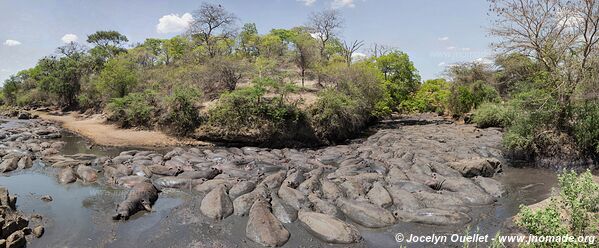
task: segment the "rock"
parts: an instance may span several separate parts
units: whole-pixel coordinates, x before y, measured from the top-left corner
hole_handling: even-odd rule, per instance
[[[450,167],[458,171],[465,177],[473,177],[478,176],[491,177],[495,174],[496,170],[500,168],[501,162],[494,158],[476,158],[472,159],[467,159],[456,162],[453,162],[446,164]]]
[[[343,213],[355,222],[363,226],[373,228],[378,228],[390,226],[395,224],[395,219],[392,213],[385,209],[370,203],[366,202],[353,201],[341,198],[337,200],[337,204]]]
[[[32,234],[37,238],[41,238],[43,235],[45,230],[43,226],[38,226],[33,229],[32,230]]]
[[[375,182],[370,190],[367,194],[368,199],[374,204],[381,207],[385,208],[391,206],[393,203],[392,199],[388,191],[384,188],[382,184],[378,182]]]
[[[8,190],[4,187],[0,187],[0,206],[8,207],[9,208],[13,210],[16,210],[16,204],[17,198],[14,196],[12,196],[10,195]]]
[[[357,243],[361,239],[361,235],[355,226],[344,222],[334,217],[320,213],[312,212],[301,210],[298,215],[299,219],[308,232],[309,232],[321,240],[328,243],[342,244]]]
[[[58,179],[59,183],[63,184],[67,184],[72,183],[76,181],[76,178],[74,170],[70,167],[65,167],[60,171],[58,175]]]
[[[29,225],[29,221],[21,216],[17,216],[12,219],[8,220],[4,220],[6,221],[2,227],[2,236],[0,237],[7,239],[8,241],[8,236],[27,227]]]
[[[53,201],[53,200],[52,196],[48,195],[45,195],[40,198],[42,201],[49,202]]]
[[[288,241],[290,234],[281,223],[270,211],[270,205],[262,198],[258,198],[252,206],[249,213],[249,217],[246,228],[246,237],[251,240],[261,245],[269,247],[278,247],[283,245]]]
[[[213,219],[220,220],[225,218],[232,214],[234,210],[233,208],[233,204],[230,199],[226,192],[226,188],[222,185],[219,185],[211,191],[205,196],[201,202],[200,211],[205,215]]]

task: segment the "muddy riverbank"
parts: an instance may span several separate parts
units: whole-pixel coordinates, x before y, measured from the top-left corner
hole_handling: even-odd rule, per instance
[[[283,205],[288,214],[298,211],[321,212],[357,229],[359,236],[349,247],[397,247],[395,233],[427,234],[462,233],[467,229],[491,235],[506,228],[506,220],[517,213],[520,204],[530,204],[546,199],[555,183],[555,174],[548,170],[510,167],[500,149],[501,131],[496,129],[478,129],[473,126],[441,123],[407,126],[390,126],[349,144],[314,150],[207,147],[148,151],[91,146],[83,139],[65,132],[53,139],[33,134],[26,140],[21,136],[29,130],[39,131],[37,121],[6,120],[1,128],[10,134],[1,142],[3,151],[17,148],[28,151],[37,161],[31,169],[19,169],[1,174],[0,184],[19,196],[19,210],[45,216],[46,233],[40,240],[30,240],[30,247],[64,246],[75,247],[127,247],[261,247],[260,243],[247,235],[248,213],[237,209],[241,205],[237,192],[265,199],[272,207],[274,217],[290,235],[283,242],[285,247],[314,247],[329,246],[300,219],[285,223],[282,214],[274,210]],[[128,188],[109,177],[106,172],[121,165],[138,168],[129,174],[147,178],[163,190],[149,212],[139,211],[126,221],[112,221],[117,205],[127,197]],[[233,213],[216,219],[207,216],[205,205],[210,205],[208,212],[226,210],[226,205],[205,203],[204,198],[221,185],[234,207]],[[56,176],[67,167],[73,167],[76,173],[82,164],[99,172],[96,181],[84,183],[85,176],[70,184],[60,184]],[[165,179],[174,179],[214,169],[218,170],[217,174],[191,185],[165,184]],[[171,177],[159,175],[164,167],[181,170]],[[265,187],[264,191],[253,189],[239,190],[245,182],[255,183],[253,188]],[[51,202],[40,201],[41,195],[50,195],[55,199]],[[55,143],[60,144],[56,153],[45,152]],[[373,223],[373,219],[390,219],[389,224]],[[366,216],[357,213],[357,208],[366,208]],[[268,230],[260,230],[264,236],[270,234]],[[253,198],[244,205],[253,205]],[[147,172],[141,166],[153,168]]]

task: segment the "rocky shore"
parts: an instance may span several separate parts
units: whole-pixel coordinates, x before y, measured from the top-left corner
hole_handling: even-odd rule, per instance
[[[282,246],[294,235],[285,225],[296,221],[309,233],[325,243],[360,243],[362,238],[360,228],[382,229],[405,223],[415,223],[444,226],[468,224],[471,220],[471,208],[492,204],[506,193],[504,186],[493,177],[502,170],[502,154],[499,148],[501,133],[499,129],[479,129],[473,126],[444,123],[407,126],[401,128],[380,130],[366,139],[345,145],[332,146],[321,149],[272,149],[251,147],[207,148],[196,147],[175,148],[168,152],[141,150],[128,150],[111,157],[101,157],[91,154],[61,155],[60,149],[64,143],[55,139],[61,137],[60,129],[46,120],[11,121],[0,130],[2,162],[0,172],[7,173],[11,171],[29,168],[34,162],[57,170],[56,180],[63,184],[78,182],[130,190],[113,211],[113,219],[125,221],[138,212],[151,211],[156,200],[168,189],[191,191],[199,196],[200,214],[217,222],[232,216],[248,216],[245,232],[247,239],[264,246]]]

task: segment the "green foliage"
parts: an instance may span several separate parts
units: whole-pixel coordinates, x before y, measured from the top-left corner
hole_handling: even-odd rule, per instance
[[[264,79],[261,81],[257,81],[251,86],[238,89],[221,95],[217,105],[209,110],[209,123],[232,132],[250,129],[266,131],[270,128],[275,132],[284,128],[291,123],[297,122],[303,115],[296,105],[286,100],[284,96],[293,88],[270,79]],[[265,97],[268,89],[278,91],[280,95],[273,97]]]
[[[405,101],[401,103],[401,110],[408,112],[434,112],[442,114],[447,108],[447,103],[449,98],[450,92],[449,90],[450,86],[448,82],[443,79],[426,80],[419,88],[410,98]]]
[[[588,151],[592,153],[599,154],[599,103],[595,102],[584,102],[581,106],[577,106],[574,111],[575,115],[574,130],[574,134],[576,138],[577,142],[581,149]]]
[[[327,140],[343,140],[348,138],[363,126],[365,121],[365,115],[359,111],[359,104],[349,96],[341,92],[332,89],[328,89],[319,93],[319,97],[317,101],[309,110],[312,126],[317,136]]]
[[[499,100],[499,94],[494,88],[483,81],[475,81],[474,83],[467,85],[453,85],[451,89],[451,93],[449,99],[449,107],[453,115],[458,116],[462,115],[469,112],[477,107],[484,102],[495,102]]]
[[[108,120],[116,123],[121,127],[145,127],[147,128],[152,127],[157,108],[156,99],[157,93],[153,91],[146,91],[139,93],[133,93],[121,98],[113,98],[107,106],[106,109],[108,113]]]
[[[201,93],[194,89],[189,87],[184,87],[178,86],[173,89],[171,95],[167,96],[164,102],[164,114],[162,118],[162,125],[166,127],[168,132],[183,136],[191,133],[200,125],[201,119],[197,108],[195,104],[201,96]]]
[[[133,62],[122,57],[117,57],[108,61],[98,77],[95,84],[101,93],[108,97],[112,97],[121,98],[125,96],[130,92],[131,92],[138,82],[138,78],[136,74],[135,67]]]
[[[420,75],[407,54],[400,51],[393,51],[393,52],[386,54],[375,59],[375,65],[383,74],[386,82],[385,87],[394,102],[393,108],[396,109],[404,101],[408,99],[409,95],[416,91],[419,85],[420,79]]]
[[[511,123],[514,118],[514,110],[503,104],[497,103],[491,103],[487,102],[480,105],[478,109],[474,112],[473,117],[473,122],[477,124],[477,126],[481,128],[494,127],[510,127]]]
[[[558,178],[560,190],[559,196],[551,198],[549,205],[534,211],[528,207],[522,206],[518,217],[517,224],[527,230],[530,234],[538,236],[557,236],[570,235],[576,237],[588,235],[596,235],[599,224],[598,206],[599,202],[599,185],[593,181],[590,170],[578,175],[573,171],[562,173]],[[592,244],[578,243],[559,243],[560,247],[592,247]],[[536,243],[534,247],[555,247],[555,243]]]

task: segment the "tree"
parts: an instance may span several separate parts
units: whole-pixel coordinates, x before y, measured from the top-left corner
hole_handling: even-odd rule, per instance
[[[317,59],[317,52],[315,49],[317,44],[315,39],[305,30],[300,28],[295,28],[295,33],[292,39],[293,44],[294,48],[293,60],[300,70],[301,82],[303,88],[305,85],[305,77],[306,71],[314,65]]]
[[[256,58],[259,54],[259,50],[260,38],[255,23],[248,23],[243,26],[242,30],[239,35],[239,50],[243,56],[248,58],[252,60]]]
[[[237,20],[236,16],[226,10],[219,4],[202,3],[199,9],[194,12],[195,19],[190,26],[188,33],[194,38],[200,41],[199,45],[203,45],[206,47],[208,55],[212,58],[219,54],[218,53],[217,44],[219,40],[223,40],[229,39],[234,36],[235,30],[235,24]]]
[[[342,18],[340,14],[337,10],[331,9],[333,10],[325,10],[321,12],[312,13],[310,17],[308,26],[320,42],[320,53],[321,57],[325,62],[328,58],[326,51],[326,46],[330,39],[336,35],[338,31],[342,26],[343,22]]]
[[[385,81],[387,81],[387,89],[390,93],[395,105],[399,105],[403,101],[407,99],[410,94],[417,90],[420,80],[420,76],[412,61],[410,61],[409,56],[405,53],[396,50],[380,57],[376,58],[375,63],[378,69],[383,73]]]
[[[176,36],[172,38],[164,41],[163,43],[163,47],[165,51],[165,62],[167,65],[172,63],[182,58],[189,47],[189,41],[186,39],[180,36]]]
[[[350,66],[351,65],[354,53],[364,45],[364,42],[355,40],[353,43],[348,43],[344,41],[343,44],[342,54],[345,59],[348,66]]]
[[[4,81],[2,88],[4,99],[3,99],[6,104],[13,105],[15,104],[16,100],[17,91],[19,90],[20,80],[20,78],[14,75]]]
[[[138,82],[138,78],[135,70],[134,63],[122,57],[118,57],[108,61],[96,81],[96,85],[100,91],[107,95],[119,98],[126,96]]]
[[[88,36],[87,42],[95,46],[89,52],[99,61],[97,62],[102,64],[120,53],[126,52],[126,49],[123,47],[125,43],[129,41],[127,37],[123,35],[116,31],[98,31]]]
[[[506,51],[517,51],[529,56],[539,62],[549,75],[546,86],[557,99],[560,109],[557,117],[558,127],[564,130],[571,116],[571,106],[577,92],[582,84],[594,82],[597,78],[597,58],[599,54],[599,1],[595,0],[490,0],[491,11],[496,17],[491,33],[501,39],[496,48]]]

